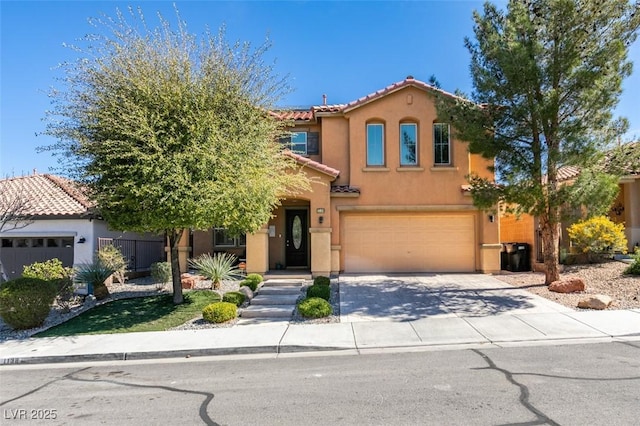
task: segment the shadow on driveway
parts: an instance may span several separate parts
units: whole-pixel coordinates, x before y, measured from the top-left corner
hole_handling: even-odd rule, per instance
[[[340,278],[340,303],[342,320],[347,322],[384,320],[391,321],[412,321],[427,317],[484,316],[527,311],[538,308],[535,295],[512,287],[487,276],[455,274],[456,275],[425,275],[400,277],[390,276],[349,276]]]

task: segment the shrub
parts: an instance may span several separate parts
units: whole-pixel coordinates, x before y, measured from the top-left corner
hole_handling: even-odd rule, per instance
[[[70,311],[70,306],[74,290],[71,276],[73,269],[68,267],[64,267],[62,263],[59,259],[55,258],[42,262],[36,262],[30,265],[24,266],[22,276],[26,278],[35,278],[52,282],[56,291],[56,300],[58,305],[66,312]]]
[[[253,274],[248,274],[245,278],[240,284],[242,286],[248,286],[252,291],[256,291],[256,290],[259,285],[263,280],[263,278],[260,274],[252,273]]]
[[[259,284],[259,283],[256,282],[251,280],[246,280],[245,278],[240,284],[240,286],[246,286],[250,288],[251,288],[251,290],[255,292]]]
[[[212,289],[219,289],[221,281],[226,280],[240,278],[240,271],[235,265],[237,258],[235,255],[224,252],[217,253],[212,256],[208,254],[204,254],[195,259],[189,260],[189,264],[201,274],[212,281]]]
[[[634,262],[627,267],[624,272],[624,274],[631,275],[640,275],[640,250],[636,249],[635,254],[631,256],[634,258]]]
[[[49,314],[53,302],[56,295],[56,290],[52,282],[36,278],[22,277],[17,279],[4,283],[0,289],[0,317],[10,326],[15,329],[26,329],[36,327],[42,324]]]
[[[170,282],[172,279],[171,263],[167,262],[156,262],[151,265],[150,270],[151,276],[155,283],[163,283]]]
[[[228,292],[223,295],[222,301],[232,303],[239,307],[240,306],[244,303],[245,299],[245,295],[243,293],[239,292]]]
[[[324,299],[315,297],[311,297],[305,299],[298,304],[298,310],[303,317],[308,318],[320,318],[328,316],[332,314],[332,308],[330,304]]]
[[[24,265],[22,276],[28,278],[36,278],[49,281],[70,277],[72,272],[72,268],[66,268],[59,259],[55,258],[42,262],[36,262],[30,265]]]
[[[101,300],[109,296],[109,292],[104,282],[114,273],[114,270],[99,259],[98,257],[93,263],[88,263],[80,264],[75,267],[75,272],[74,281],[77,283],[88,284],[88,292],[94,294],[97,300]]]
[[[114,271],[113,275],[120,284],[124,284],[125,280],[125,275],[128,264],[119,248],[112,245],[107,245],[98,250],[97,257],[102,263]]]
[[[330,287],[325,285],[320,285],[314,284],[307,288],[307,297],[318,297],[323,299],[329,302],[330,296]]]
[[[204,320],[213,323],[220,323],[228,321],[237,317],[237,307],[234,303],[224,302],[217,302],[206,306],[203,310],[202,314]]]
[[[571,240],[572,246],[581,252],[586,253],[591,261],[596,255],[609,254],[615,252],[626,252],[627,241],[624,232],[624,224],[616,224],[606,217],[602,216],[598,216],[587,220],[578,222],[572,225],[568,229],[568,233]]]
[[[330,278],[325,276],[317,276],[314,280],[314,285],[320,285],[329,286],[330,284]]]
[[[255,273],[250,273],[252,274],[248,274],[245,278],[245,280],[249,280],[254,281],[258,284],[262,282],[263,281],[263,277],[259,274]]]

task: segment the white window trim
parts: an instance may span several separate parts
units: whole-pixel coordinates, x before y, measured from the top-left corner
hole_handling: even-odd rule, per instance
[[[386,163],[385,154],[385,123],[367,123],[366,126],[366,160],[365,158],[367,168],[372,167],[384,167]],[[382,129],[381,135],[382,139],[381,141],[382,157],[382,164],[369,164],[369,126],[380,126]]]
[[[308,132],[304,131],[294,131],[296,132],[291,132],[291,148],[292,152],[293,152],[300,155],[307,155],[308,151]],[[299,146],[303,142],[296,142],[294,143],[293,138],[294,135],[301,135],[299,134],[304,134],[304,150],[303,152],[294,150],[293,148],[294,144]]]
[[[399,130],[400,142],[399,146],[400,152],[400,167],[419,167],[419,152],[418,129],[418,124],[414,122],[401,122],[399,126]],[[402,138],[402,126],[413,126],[415,130],[415,161],[412,163],[403,163],[402,152],[403,141]]]
[[[436,167],[445,166],[451,166],[451,140],[450,125],[447,123],[433,123],[433,140],[434,164]],[[448,148],[447,153],[447,162],[438,162],[436,156],[436,150],[437,142],[435,139],[435,130],[436,126],[445,126],[446,124],[448,138],[447,143]],[[439,145],[444,145],[443,143]]]

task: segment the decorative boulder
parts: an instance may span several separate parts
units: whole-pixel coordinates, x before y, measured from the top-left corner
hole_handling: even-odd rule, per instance
[[[181,285],[183,289],[192,289],[195,287],[197,279],[199,278],[188,273],[184,273],[182,274],[181,275]]]
[[[252,290],[247,286],[240,286],[239,290],[238,291],[244,294],[247,300],[251,300],[254,296],[254,294]]]
[[[564,280],[555,281],[550,284],[548,289],[553,292],[564,293],[570,293],[584,291],[585,287],[584,281],[580,278],[575,277],[571,277]]]
[[[605,295],[598,294],[582,299],[578,303],[578,308],[587,309],[603,310],[610,306],[612,302],[612,298]]]

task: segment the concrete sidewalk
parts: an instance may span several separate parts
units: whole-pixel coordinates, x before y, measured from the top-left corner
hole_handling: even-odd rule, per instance
[[[124,360],[240,354],[277,354],[308,351],[351,351],[355,353],[395,348],[424,348],[440,349],[469,346],[507,346],[517,344],[556,344],[580,342],[601,342],[617,340],[640,341],[640,310],[620,310],[616,311],[515,314],[505,314],[481,317],[456,317],[424,318],[412,321],[399,322],[387,321],[352,322],[325,324],[303,324],[273,323],[201,330],[154,332],[28,339],[0,342],[0,364],[21,364],[88,361]]]
[[[316,324],[302,324],[285,321],[260,324],[236,325],[231,328],[40,338],[0,342],[0,365],[84,361],[122,360],[241,354],[274,354],[321,351],[338,351],[357,353],[398,348],[439,349],[464,347],[551,344],[621,340],[640,340],[640,309],[601,311],[575,311],[531,293],[508,285],[490,276],[478,274],[427,274],[414,276],[340,276],[340,323]]]

